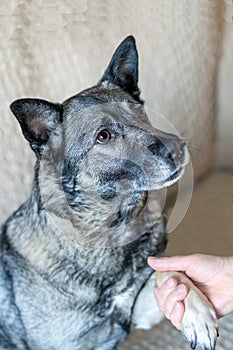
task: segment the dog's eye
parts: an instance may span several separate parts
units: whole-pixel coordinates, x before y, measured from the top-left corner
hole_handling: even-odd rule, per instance
[[[105,129],[103,130],[98,134],[97,138],[97,142],[100,143],[104,143],[108,142],[111,138],[111,135],[109,131]]]

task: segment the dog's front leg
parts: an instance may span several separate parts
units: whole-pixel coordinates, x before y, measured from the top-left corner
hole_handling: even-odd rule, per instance
[[[132,317],[132,321],[137,329],[151,329],[154,325],[159,323],[164,317],[163,313],[159,309],[155,300],[154,295],[155,277],[155,273],[153,273],[148,280],[138,295],[134,305]]]
[[[192,349],[194,349],[197,347],[203,350],[215,350],[216,339],[218,335],[218,327],[216,314],[213,306],[205,296],[193,283],[184,273],[178,272],[156,272],[156,276],[157,284],[160,287],[168,278],[173,277],[179,282],[177,283],[183,283],[187,285],[189,289],[189,293],[185,299],[185,311],[184,316],[182,322],[182,331],[184,336],[188,341]]]

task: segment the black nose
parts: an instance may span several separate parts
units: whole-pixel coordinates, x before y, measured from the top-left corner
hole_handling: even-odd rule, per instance
[[[175,139],[165,140],[158,140],[147,148],[154,154],[167,161],[175,162],[178,161],[182,161],[182,160],[184,156],[184,151],[186,144],[186,142],[176,137],[173,138]]]
[[[161,145],[159,149],[159,154],[163,159],[176,161],[177,159],[178,161],[182,159],[184,152],[185,142],[180,140],[174,140],[167,143]]]

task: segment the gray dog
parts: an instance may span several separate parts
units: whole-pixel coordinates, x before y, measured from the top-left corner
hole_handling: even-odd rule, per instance
[[[160,256],[166,248],[166,232],[165,221],[161,211],[158,190],[175,183],[182,175],[188,160],[185,142],[177,136],[154,129],[146,116],[138,87],[138,57],[134,38],[130,35],[117,48],[99,84],[70,98],[61,104],[55,104],[39,99],[20,99],[12,103],[11,109],[19,122],[23,133],[37,157],[33,187],[30,198],[8,219],[1,229],[0,241],[0,349],[63,350],[110,350],[115,348],[118,342],[127,336],[132,322],[139,328],[148,329],[162,318],[154,305],[153,286],[156,278],[147,264],[147,256]],[[186,308],[183,324],[183,332],[193,349],[197,346],[209,350],[214,349],[217,332],[217,325],[214,311],[206,299],[190,283],[190,291],[186,301]],[[157,276],[158,284],[167,278],[169,274],[161,273]],[[179,274],[177,278],[185,279],[185,275]]]

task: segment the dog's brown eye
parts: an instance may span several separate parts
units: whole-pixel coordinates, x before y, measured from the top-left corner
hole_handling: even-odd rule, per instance
[[[97,142],[100,143],[105,143],[109,141],[111,139],[111,135],[109,131],[107,130],[103,130],[98,134],[97,138]]]

